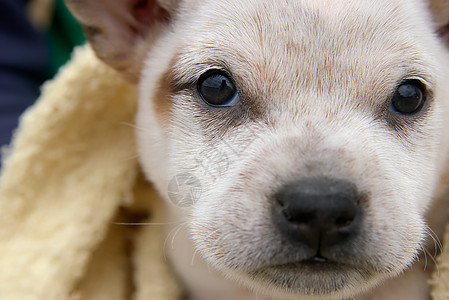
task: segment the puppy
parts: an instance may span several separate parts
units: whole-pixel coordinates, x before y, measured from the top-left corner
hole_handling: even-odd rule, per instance
[[[67,0],[70,9],[80,21],[93,48],[100,58],[140,86],[136,134],[141,165],[148,178],[167,200],[169,209],[168,222],[185,222],[168,249],[170,260],[185,286],[190,299],[429,299],[427,276],[418,259],[429,246],[429,223],[438,224],[442,205],[439,195],[443,187],[448,148],[449,55],[445,41],[449,23],[448,0],[357,0],[333,1],[311,0],[159,0]]]

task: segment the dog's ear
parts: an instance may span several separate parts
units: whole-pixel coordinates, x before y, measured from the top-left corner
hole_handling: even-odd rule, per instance
[[[88,40],[98,57],[111,66],[121,72],[129,79],[135,81],[138,79],[142,63],[150,45],[161,33],[169,23],[177,8],[179,0],[65,0],[68,8],[81,24]]]
[[[432,13],[434,17],[434,20],[436,24],[438,32],[442,38],[446,43],[449,47],[449,0],[428,0],[430,7]]]

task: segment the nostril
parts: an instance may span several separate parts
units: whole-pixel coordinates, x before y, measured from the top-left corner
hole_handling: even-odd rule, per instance
[[[283,210],[282,212],[284,216],[289,222],[298,226],[306,226],[310,224],[315,218],[314,214],[311,213],[295,214],[294,215],[288,212],[290,211],[287,210]]]
[[[335,219],[334,225],[338,228],[342,228],[347,227],[353,223],[354,219],[354,217],[339,217]]]

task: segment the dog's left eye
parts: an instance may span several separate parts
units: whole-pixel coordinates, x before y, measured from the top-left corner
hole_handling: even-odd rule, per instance
[[[233,106],[237,100],[238,96],[237,90],[234,84],[228,75],[220,71],[213,70],[208,72],[201,76],[198,84],[198,90],[203,100],[208,104],[212,106]]]
[[[391,103],[393,111],[403,114],[411,114],[416,113],[422,109],[425,99],[425,90],[421,82],[417,80],[409,80],[400,84],[394,94]]]

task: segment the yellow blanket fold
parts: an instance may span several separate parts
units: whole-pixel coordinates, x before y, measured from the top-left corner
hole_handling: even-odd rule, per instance
[[[140,235],[150,235],[154,241],[135,241],[136,245],[154,252],[140,254],[140,249],[134,249],[135,254],[141,256],[138,268],[133,268],[132,253],[125,253],[124,239],[130,243],[126,230],[113,222],[119,207],[130,205],[134,200],[134,192],[139,171],[136,160],[135,144],[132,126],[136,109],[137,88],[127,83],[114,71],[99,61],[88,46],[77,49],[71,62],[61,70],[54,80],[44,85],[42,95],[35,105],[24,114],[10,150],[11,154],[5,162],[0,181],[0,299],[100,299],[92,296],[103,293],[104,299],[125,299],[134,295],[137,300],[140,292],[132,290],[144,282],[161,281],[160,276],[168,275],[165,285],[169,291],[159,291],[162,296],[158,298],[156,294],[150,299],[176,299],[178,291],[166,267],[156,275],[148,271],[139,278],[135,275],[148,267],[143,262],[153,264],[152,259],[163,260],[162,249],[155,249],[152,245],[160,246],[160,236],[154,234],[155,228],[142,228]],[[151,189],[145,181],[138,181],[142,188]],[[153,192],[147,202],[159,201]]]

